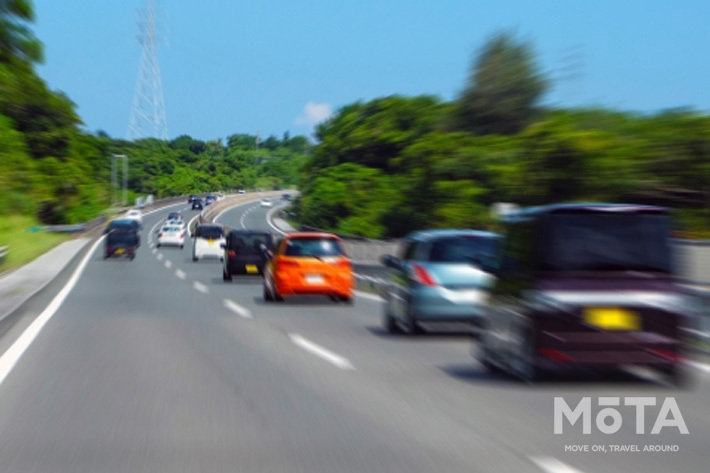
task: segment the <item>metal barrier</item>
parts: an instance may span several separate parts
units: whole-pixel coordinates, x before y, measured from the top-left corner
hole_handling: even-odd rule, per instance
[[[9,246],[4,246],[0,247],[0,266],[3,264],[9,253]]]

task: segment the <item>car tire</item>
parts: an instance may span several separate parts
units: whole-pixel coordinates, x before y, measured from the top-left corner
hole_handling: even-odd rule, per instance
[[[406,316],[404,322],[404,331],[409,335],[420,335],[426,333],[415,319],[412,313],[411,307],[408,305]]]
[[[181,245],[178,247],[182,250],[184,247],[185,246]]]
[[[192,260],[193,262],[197,262],[198,261],[198,257],[193,255]]]
[[[354,297],[350,296],[338,296],[337,300],[342,303],[346,305],[353,305],[354,303]]]
[[[157,248],[160,248],[161,246],[160,242],[159,244],[158,242],[156,245]]]
[[[402,331],[397,321],[394,317],[391,312],[389,298],[387,298],[384,303],[383,316],[383,325],[386,331],[390,334],[400,334]]]
[[[264,283],[263,288],[263,295],[264,301],[269,302],[273,302],[274,300],[273,296],[269,291],[267,287],[266,283]]]
[[[232,275],[223,269],[223,281],[227,282],[231,282],[233,280]]]

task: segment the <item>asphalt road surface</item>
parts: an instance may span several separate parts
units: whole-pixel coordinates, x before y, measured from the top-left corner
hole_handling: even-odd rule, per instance
[[[10,329],[0,344],[11,348],[0,359],[0,373],[5,373],[0,390],[0,472],[407,472],[591,473],[638,472],[707,472],[710,431],[710,387],[706,365],[697,367],[698,382],[694,390],[673,389],[647,373],[627,373],[606,381],[592,376],[567,377],[529,387],[509,377],[488,374],[471,356],[476,344],[463,332],[441,332],[415,337],[387,335],[381,327],[381,303],[375,296],[359,292],[353,307],[318,297],[291,299],[282,304],[265,304],[259,277],[243,277],[224,284],[219,262],[191,262],[191,247],[154,249],[148,234],[170,211],[182,207],[187,220],[196,214],[182,205],[145,216],[143,244],[135,260],[102,260],[100,248],[92,252],[66,298],[36,319],[47,322],[30,338]],[[624,424],[616,434],[601,434],[594,423],[599,397],[628,397],[675,398],[690,433],[682,436],[676,428],[666,427],[657,436],[649,433],[660,407],[646,409],[646,434],[637,435],[635,409],[620,406]],[[584,395],[593,397],[592,433],[584,436],[580,424],[565,427],[564,435],[553,434],[554,397],[563,397],[572,408]],[[252,202],[224,212],[218,221],[234,228],[272,229],[266,221],[267,210]],[[677,445],[678,452],[565,452],[572,445],[638,445]],[[8,354],[22,354],[15,365]]]

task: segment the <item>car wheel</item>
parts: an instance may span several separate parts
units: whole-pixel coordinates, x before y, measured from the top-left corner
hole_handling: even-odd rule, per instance
[[[184,248],[183,244],[182,246],[181,244],[179,248],[182,250]]]
[[[196,262],[198,261],[198,257],[193,255],[192,260],[194,261],[192,262]]]
[[[671,385],[678,388],[690,388],[694,386],[696,379],[695,375],[687,365],[685,362],[675,362],[672,366],[666,373],[666,378]]]
[[[274,299],[272,295],[269,291],[265,282],[263,286],[263,296],[264,300],[268,302],[272,302]]]
[[[384,303],[383,318],[383,325],[385,329],[388,333],[392,334],[396,334],[401,333],[401,329],[399,325],[394,317],[391,312],[389,298],[386,299]]]
[[[343,303],[347,305],[353,305],[354,303],[354,298],[351,296],[339,296],[338,299],[338,301]]]
[[[223,281],[231,281],[233,280],[232,275],[225,270],[223,268]]]
[[[424,330],[421,327],[416,321],[412,313],[411,307],[408,306],[406,316],[404,322],[404,331],[409,335],[416,335],[423,334]]]
[[[158,248],[162,247],[161,246],[161,244],[159,243],[155,246]]]

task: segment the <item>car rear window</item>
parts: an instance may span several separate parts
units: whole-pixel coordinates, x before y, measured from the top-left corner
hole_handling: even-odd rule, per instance
[[[436,263],[468,263],[476,261],[476,259],[482,256],[496,256],[498,249],[498,238],[470,236],[463,235],[440,238],[432,242],[430,248],[428,261]]]
[[[210,239],[218,239],[222,237],[224,233],[222,228],[218,227],[199,227],[197,232],[197,236],[201,238]]]
[[[332,256],[343,256],[344,253],[338,240],[331,238],[319,238],[297,238],[289,239],[286,243],[286,248],[284,252],[284,256],[302,256],[306,257],[311,256],[321,257]]]
[[[242,254],[260,254],[261,249],[261,245],[265,245],[269,249],[273,249],[273,241],[271,235],[259,233],[242,233],[238,234],[232,234],[230,240],[230,249]]]
[[[163,227],[163,232],[169,233],[180,232],[181,230],[181,228],[177,226],[167,226]]]

